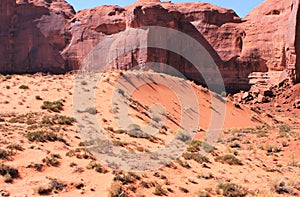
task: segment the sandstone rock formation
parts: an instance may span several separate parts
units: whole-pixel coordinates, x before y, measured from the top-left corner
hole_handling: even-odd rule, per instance
[[[3,44],[0,48],[0,73],[18,73],[49,72],[58,73],[80,68],[84,59],[94,47],[105,39],[130,29],[146,26],[159,26],[171,28],[182,32],[197,40],[209,53],[219,68],[228,90],[236,90],[249,88],[249,75],[254,72],[280,72],[285,70],[294,76],[296,81],[300,82],[300,45],[299,4],[299,0],[267,0],[255,9],[244,18],[239,18],[233,10],[222,8],[206,3],[183,3],[175,4],[168,2],[161,2],[157,0],[139,0],[132,5],[126,7],[112,6],[101,6],[91,9],[83,10],[75,13],[72,7],[63,0],[16,0],[3,0],[0,4],[0,29],[1,35],[0,39]],[[129,69],[143,62],[158,62],[169,65],[177,69],[187,77],[200,83],[205,83],[203,79],[192,64],[183,57],[172,52],[161,49],[148,48],[142,49],[137,47],[125,53],[121,54],[111,63],[110,67],[121,69]],[[124,43],[138,42],[139,36],[135,38],[125,36],[116,46],[121,50],[126,48]]]
[[[296,42],[299,40],[298,30],[299,26],[299,0],[293,0],[281,1],[279,0],[267,0],[260,5],[244,18],[245,22],[243,25],[247,35],[244,40],[244,46],[241,55],[243,57],[259,56],[265,63],[269,70],[281,71],[287,69],[292,73],[296,69],[298,74],[296,80],[299,81],[299,63],[297,59],[297,51],[299,54],[299,43]]]
[[[72,7],[65,2],[60,0],[46,1],[18,1],[18,3],[14,0],[4,0],[0,2],[0,40],[2,44],[0,48],[0,73],[23,73],[46,72],[60,73],[65,72],[66,68],[65,61],[59,52],[68,45],[69,35],[66,27],[68,20],[75,13]]]

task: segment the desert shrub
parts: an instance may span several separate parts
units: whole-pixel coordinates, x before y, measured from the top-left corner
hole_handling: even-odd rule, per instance
[[[44,100],[38,95],[36,95],[35,98],[37,100]]]
[[[152,120],[157,123],[161,121],[162,120],[160,116],[156,114],[155,113],[152,117]]]
[[[40,195],[50,195],[51,194],[53,189],[49,186],[40,186],[39,188],[38,186],[37,193]]]
[[[66,156],[70,157],[74,157],[74,156],[78,159],[90,159],[95,160],[94,156],[85,148],[76,148],[75,150],[71,150],[66,153]]]
[[[65,125],[71,125],[75,122],[76,122],[75,118],[62,115],[56,115],[54,116],[44,116],[42,120],[42,124],[47,124],[52,125],[56,124]]]
[[[136,124],[132,124],[128,126],[128,130],[131,131],[140,131],[141,129],[142,128],[138,125]]]
[[[24,114],[13,117],[7,121],[10,123],[18,123],[31,125],[36,123],[36,121],[34,115],[36,114],[32,113],[26,113],[28,114]]]
[[[56,179],[50,179],[50,186],[53,190],[60,191],[64,190],[67,186],[67,184],[63,182]]]
[[[201,144],[204,151],[208,153],[210,153],[216,150],[217,150],[217,148],[211,145],[206,142],[202,142],[202,144]]]
[[[0,149],[0,159],[4,160],[5,159],[9,159],[12,154],[12,153],[13,152],[2,149]]]
[[[81,81],[81,85],[86,85],[89,84],[85,81]]]
[[[283,124],[279,126],[279,131],[282,132],[289,132],[291,129],[289,125]]]
[[[205,156],[201,155],[198,153],[193,153],[185,152],[187,153],[183,153],[182,156],[184,159],[189,160],[193,160],[199,163],[204,163],[204,162],[208,163],[210,162],[208,158]]]
[[[37,171],[41,172],[43,168],[44,165],[42,164],[30,164],[26,167],[28,168],[32,168],[36,170]]]
[[[179,190],[185,193],[189,193],[189,190],[185,188],[181,187],[179,187]]]
[[[54,193],[57,193],[57,191],[61,191],[65,189],[67,186],[67,184],[61,181],[59,181],[56,179],[50,179],[50,183],[48,185],[44,186],[42,186],[38,187],[37,192],[40,195],[49,195],[53,193],[54,190]]]
[[[44,101],[42,106],[40,107],[43,109],[47,109],[49,111],[55,112],[59,112],[63,110],[63,103],[60,101],[52,101],[54,102],[48,101]]]
[[[190,144],[187,149],[187,151],[192,152],[199,152],[201,149],[202,142],[198,140],[192,140]]]
[[[291,130],[290,126],[285,124],[283,124],[279,126],[279,136],[282,137],[286,137]]]
[[[241,109],[241,107],[239,103],[234,103],[234,105],[236,108]]]
[[[176,139],[182,141],[183,142],[187,142],[191,140],[191,136],[188,135],[182,131],[179,131],[177,134]]]
[[[130,172],[126,173],[121,171],[122,172],[119,172],[115,175],[114,180],[114,181],[118,181],[122,183],[122,185],[127,185],[133,183],[137,182],[136,181],[136,180],[140,180],[142,178],[136,174],[132,172]]]
[[[129,130],[128,132],[127,130],[127,134],[131,137],[136,138],[146,138],[146,139],[150,138],[150,135],[140,130],[140,131],[133,130]]]
[[[109,126],[109,127],[106,128],[107,130],[113,132],[114,130],[114,128]]]
[[[227,96],[227,92],[226,91],[222,91],[220,95],[222,96],[220,97],[226,98]]]
[[[199,192],[197,196],[198,197],[210,197],[209,193],[207,191],[203,190]]]
[[[118,88],[117,91],[120,95],[124,96],[125,95],[125,91],[122,89]]]
[[[161,185],[160,184],[156,184],[155,189],[156,190],[152,193],[155,195],[160,196],[166,196],[167,195],[167,191],[163,189]]]
[[[188,169],[191,168],[191,167],[187,161],[185,161],[178,159],[177,161],[179,165],[181,165],[183,167]]]
[[[55,133],[51,132],[43,131],[33,131],[35,132],[31,132],[26,135],[27,139],[32,142],[35,141],[42,142],[53,141],[51,142],[56,141],[65,141],[62,138],[58,137]]]
[[[143,188],[150,188],[150,186],[147,182],[143,181],[141,181],[140,184]]]
[[[95,161],[91,161],[86,168],[89,169],[93,169],[97,172],[102,173],[107,173],[108,171],[106,168],[105,170],[105,166],[104,168],[100,163]]]
[[[248,193],[247,189],[244,188],[240,186],[233,183],[220,183],[217,185],[217,189],[221,189],[223,192],[223,196],[228,197],[243,197],[247,195]]]
[[[48,166],[58,167],[60,164],[59,158],[60,160],[61,158],[61,156],[57,154],[51,154],[48,158],[48,156],[43,159],[42,158],[42,162],[46,164]]]
[[[120,182],[113,182],[111,185],[110,189],[109,190],[109,197],[125,197],[126,195],[126,194]]]
[[[273,145],[271,144],[267,144],[265,148],[265,150],[266,150],[268,154],[277,153],[281,152],[282,150],[280,146]]]
[[[216,161],[223,163],[225,163],[231,165],[242,165],[242,162],[237,158],[233,155],[225,155],[223,156],[218,156],[216,159]]]
[[[97,114],[97,112],[96,108],[92,107],[85,109],[84,113],[85,112],[86,112],[90,114],[95,115]]]
[[[293,195],[294,194],[293,190],[293,186],[290,184],[288,184],[284,181],[277,181],[273,183],[273,188],[275,191],[276,192],[279,194],[289,194]]]
[[[5,81],[13,78],[12,77],[11,75],[10,75],[6,75],[3,81]]]
[[[17,169],[14,168],[4,164],[0,164],[0,175],[2,175],[4,179],[5,182],[12,182],[13,180],[14,179],[19,177],[19,173]]]
[[[6,147],[11,150],[16,150],[21,151],[26,150],[19,144],[13,143],[15,144],[11,144]]]
[[[202,149],[206,152],[208,152],[209,153],[214,151],[215,150],[217,149],[213,146],[212,146],[205,142],[202,142],[198,140],[192,140],[190,144],[187,149],[187,151],[192,152],[198,152]]]
[[[30,88],[26,85],[23,85],[19,86],[19,89],[28,89]]]
[[[124,147],[128,145],[128,143],[127,142],[117,141],[113,141],[113,143],[114,145]]]

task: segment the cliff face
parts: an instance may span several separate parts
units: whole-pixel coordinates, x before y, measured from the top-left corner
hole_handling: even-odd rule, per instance
[[[45,72],[61,73],[65,71],[66,67],[64,58],[60,55],[60,51],[68,44],[69,35],[66,26],[68,22],[68,16],[71,17],[75,12],[65,1],[52,1],[48,2],[40,1],[33,1],[32,3],[25,1],[18,1],[18,3],[14,0],[3,0],[0,4],[0,41],[2,44],[0,48],[0,72],[5,73],[22,73]],[[63,8],[69,8],[69,10],[59,11]],[[52,5],[56,3],[56,7]]]
[[[182,32],[197,40],[209,53],[219,67],[226,86],[234,89],[247,88],[249,81],[248,76],[253,72],[282,71],[286,69],[295,76],[296,80],[300,82],[300,54],[299,50],[300,44],[299,31],[299,0],[267,0],[252,11],[249,15],[242,19],[237,16],[234,11],[222,8],[205,3],[186,3],[174,4],[166,2],[162,3],[157,0],[149,1],[141,0],[132,5],[126,7],[112,6],[102,6],[91,9],[83,10],[75,13],[72,7],[63,0],[17,0],[2,0],[0,4],[0,40],[3,44],[0,48],[0,72],[5,73],[51,72],[58,73],[80,68],[82,61],[93,48],[107,38],[129,29],[147,26],[159,26],[171,28]],[[136,47],[125,54],[121,54],[110,66],[121,69],[129,69],[142,62],[158,62],[172,66],[188,77],[200,83],[204,83],[202,78],[191,63],[179,55],[169,51],[151,48],[143,49]],[[125,42],[120,42],[116,47],[125,49],[125,43],[135,42],[139,38],[125,37]]]
[[[286,68],[291,69],[295,69],[296,57],[296,41],[298,36],[297,34],[298,22],[299,2],[298,0],[288,0],[284,1],[276,0],[269,0],[264,2],[250,13],[249,15],[245,17],[245,21],[243,27],[247,33],[247,35],[244,40],[244,47],[242,51],[242,57],[251,57],[254,52],[264,60],[269,70],[282,70]]]

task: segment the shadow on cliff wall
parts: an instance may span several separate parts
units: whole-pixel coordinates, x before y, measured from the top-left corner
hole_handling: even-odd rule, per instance
[[[32,4],[16,4],[11,7],[13,11],[9,14],[2,13],[2,19],[5,23],[1,23],[3,35],[1,39],[5,50],[1,52],[0,64],[2,65],[0,68],[0,72],[4,74],[13,74],[34,73],[39,72],[62,73],[66,72],[65,67],[65,62],[56,46],[51,43],[51,40],[45,36],[37,26],[38,23],[42,16],[50,16],[50,12],[47,8],[35,6]]]

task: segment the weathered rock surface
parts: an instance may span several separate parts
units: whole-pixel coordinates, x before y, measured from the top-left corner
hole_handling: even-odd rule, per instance
[[[139,0],[134,4],[126,7],[112,6],[101,6],[91,9],[83,10],[75,13],[72,7],[63,0],[16,0],[2,0],[0,4],[0,40],[3,44],[0,48],[0,72],[5,73],[52,72],[64,72],[80,68],[84,59],[95,46],[108,38],[126,30],[146,26],[161,26],[178,30],[190,36],[199,42],[208,52],[218,66],[228,90],[236,90],[249,87],[249,76],[252,72],[285,71],[294,76],[296,81],[300,81],[300,48],[299,0],[267,0],[255,9],[243,19],[239,18],[233,10],[222,8],[206,3],[184,3],[174,4],[157,0]],[[187,77],[200,83],[205,82],[193,65],[183,57],[167,50],[150,48],[143,49],[136,47],[127,52],[125,45],[134,42],[141,42],[141,35],[134,38],[123,36],[123,40],[114,46],[127,53],[114,52],[119,56],[108,66],[120,69],[129,69],[143,62],[158,62],[169,65],[175,68]]]
[[[66,68],[65,60],[64,60],[59,51],[66,47],[70,36],[67,30],[68,18],[72,17],[72,12],[74,15],[74,10],[66,2],[58,0],[48,1],[28,1],[18,1],[18,3],[14,0],[4,0],[0,2],[0,42],[2,43],[0,49],[0,73],[23,73],[46,72],[60,73],[65,72]]]

